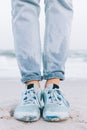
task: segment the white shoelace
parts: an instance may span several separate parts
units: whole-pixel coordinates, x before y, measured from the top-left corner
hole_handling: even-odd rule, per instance
[[[51,89],[53,90],[48,90],[47,94],[48,96],[48,102],[51,103],[55,103],[61,105],[61,101],[62,97],[57,90],[53,89],[55,90]]]
[[[26,90],[23,94],[23,99],[22,103],[25,104],[34,104],[39,105],[39,101],[37,95],[37,94],[34,89],[28,89],[30,90]]]
[[[47,91],[48,99],[48,103],[52,103],[60,105],[63,103],[68,107],[69,107],[69,104],[67,100],[65,99],[60,91],[55,89],[54,90],[52,89],[53,90],[49,90]]]

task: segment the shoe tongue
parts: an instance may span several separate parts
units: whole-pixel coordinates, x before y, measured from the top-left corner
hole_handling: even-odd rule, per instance
[[[47,88],[52,89],[59,89],[59,86],[55,84],[48,84]]]
[[[34,88],[34,84],[29,84],[27,87],[27,89],[29,89]]]
[[[29,84],[27,87],[27,89],[37,88],[39,87],[35,84]]]

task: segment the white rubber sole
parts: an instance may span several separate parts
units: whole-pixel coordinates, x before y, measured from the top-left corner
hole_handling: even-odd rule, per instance
[[[66,120],[70,117],[70,114],[68,113],[60,113],[56,115],[53,115],[52,112],[49,116],[49,114],[43,114],[43,119],[47,121],[54,122],[56,122]]]
[[[36,116],[33,114],[33,115],[29,113],[15,113],[14,116],[15,119],[26,122],[32,122],[36,121],[40,119],[40,115]]]

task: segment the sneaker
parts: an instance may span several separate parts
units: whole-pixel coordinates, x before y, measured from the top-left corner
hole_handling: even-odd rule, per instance
[[[41,106],[40,102],[41,98],[41,92],[40,88],[36,85],[34,84],[30,84],[29,86],[28,84],[28,89],[26,89],[23,93],[22,99],[21,103],[17,106],[14,112],[14,116],[17,120],[24,121],[28,122],[28,121],[32,122],[33,121],[37,121],[40,117],[40,112]]]
[[[59,121],[64,120],[69,118],[69,110],[70,106],[68,102],[64,97],[62,93],[59,89],[59,87],[55,84],[48,84],[48,86],[44,89],[43,94],[44,107],[43,110],[43,116],[44,120],[49,121]]]

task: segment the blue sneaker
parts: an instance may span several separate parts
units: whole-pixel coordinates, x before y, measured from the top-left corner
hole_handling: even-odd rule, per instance
[[[41,91],[39,87],[38,86],[34,84],[30,84],[29,86],[28,84],[28,89],[26,89],[23,93],[22,99],[21,103],[17,106],[14,112],[14,117],[19,120],[22,121],[27,121],[25,122],[31,121],[29,122],[36,121],[40,118],[40,110],[41,106],[40,102],[41,98]]]
[[[69,118],[69,110],[70,106],[68,102],[63,96],[61,92],[56,84],[48,84],[48,86],[44,89],[43,94],[44,107],[43,110],[43,116],[44,120],[51,121],[59,121],[64,120]]]

